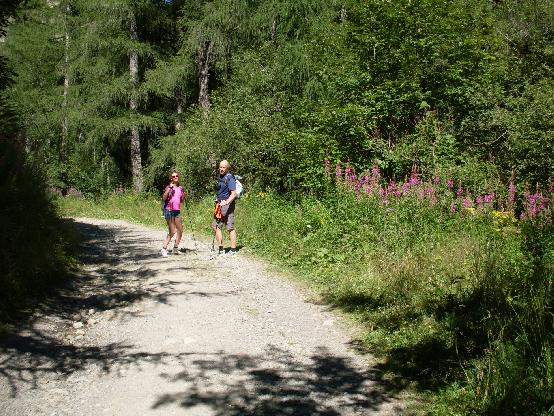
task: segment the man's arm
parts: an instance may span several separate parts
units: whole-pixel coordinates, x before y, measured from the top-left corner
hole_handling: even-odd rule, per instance
[[[220,205],[224,206],[229,204],[233,202],[234,199],[235,201],[236,196],[236,192],[235,190],[231,190],[230,192],[230,196],[225,200],[223,202],[222,200]]]

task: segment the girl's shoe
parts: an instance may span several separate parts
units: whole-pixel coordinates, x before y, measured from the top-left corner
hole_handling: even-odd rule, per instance
[[[179,248],[174,246],[173,249],[173,254],[176,255],[180,254],[179,252]]]
[[[161,256],[166,257],[168,256],[168,252],[167,249],[163,248],[162,248],[160,252]]]

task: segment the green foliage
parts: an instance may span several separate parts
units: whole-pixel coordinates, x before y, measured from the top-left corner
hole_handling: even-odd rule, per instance
[[[0,273],[0,322],[16,314],[18,309],[27,302],[29,298],[49,289],[66,278],[73,262],[71,245],[74,239],[69,226],[59,219],[41,175],[40,165],[25,158],[21,148],[10,139],[2,138],[0,142],[0,196],[3,202],[0,211],[0,227],[3,231],[0,246],[0,262],[2,269]]]
[[[403,180],[415,170],[451,179],[473,195],[492,191],[505,192],[505,184],[515,177],[522,188],[546,183],[554,176],[553,121],[554,7],[552,1],[488,0],[313,1],[299,0],[164,2],[116,0],[97,2],[70,0],[59,2],[28,1],[0,45],[0,88],[9,85],[8,58],[13,64],[15,83],[4,93],[10,105],[0,104],[2,130],[20,133],[32,158],[45,162],[49,184],[65,188],[73,186],[87,194],[103,195],[91,215],[114,216],[155,224],[160,220],[156,204],[126,194],[114,199],[105,192],[130,182],[129,129],[136,128],[140,133],[148,187],[160,191],[170,169],[181,170],[184,187],[200,198],[211,190],[218,160],[227,158],[252,192],[239,205],[240,235],[246,245],[301,274],[320,288],[326,299],[354,313],[369,329],[365,343],[390,357],[389,366],[441,398],[429,411],[436,414],[473,414],[530,413],[521,406],[528,401],[533,411],[547,413],[552,403],[551,353],[552,253],[551,226],[530,222],[517,229],[501,225],[492,215],[450,216],[451,196],[434,206],[425,205],[415,196],[383,206],[377,198],[362,198],[325,179],[323,161],[346,162],[359,173],[375,163],[388,179]],[[198,106],[201,55],[207,51],[209,109]],[[194,208],[195,223],[205,229],[204,217],[211,210],[209,197]],[[129,53],[137,52],[140,64],[138,85],[129,78]],[[129,38],[130,18],[137,20],[138,40]],[[78,200],[64,200],[67,209],[85,209]],[[133,204],[150,214],[125,214]],[[131,98],[138,103],[137,111],[129,111]],[[64,97],[64,82],[69,80],[69,94]]]
[[[99,3],[74,0],[54,4],[30,1],[10,30],[3,51],[13,61],[18,77],[10,92],[24,123],[28,144],[47,162],[50,184],[98,193],[128,182],[131,173],[128,132],[132,127],[139,130],[149,186],[156,188],[170,166],[209,178],[216,158],[225,157],[248,176],[249,186],[286,192],[321,191],[322,181],[314,180],[324,154],[334,161],[349,161],[356,169],[376,162],[391,177],[404,178],[415,165],[427,171],[441,170],[464,171],[468,165],[474,175],[483,178],[493,171],[496,179],[506,181],[513,176],[531,182],[543,182],[553,175],[552,146],[552,26],[554,15],[550,2],[541,0],[528,4],[513,0],[493,3],[487,0],[456,1],[342,2],[267,0],[260,2],[217,0],[197,2],[130,2],[121,0]],[[200,52],[208,47],[209,111],[198,108]],[[139,85],[132,85],[128,70],[128,55],[134,50],[139,56]],[[137,20],[138,40],[132,41],[128,35],[131,16]],[[204,192],[207,182],[191,178],[195,192]],[[138,100],[138,111],[130,114],[127,107],[131,97]],[[69,94],[64,101],[63,90],[69,79]]]
[[[5,323],[17,314],[20,308],[27,305],[30,297],[48,289],[55,283],[65,278],[68,270],[73,262],[70,249],[70,235],[65,225],[57,216],[46,190],[46,184],[43,178],[42,164],[25,154],[22,144],[17,138],[21,131],[21,124],[13,103],[4,89],[11,84],[13,75],[4,56],[0,56],[0,198],[2,202],[0,209],[0,229],[2,233],[0,244],[0,332],[10,328]],[[20,2],[7,0],[0,5],[0,36],[4,36],[6,24]]]

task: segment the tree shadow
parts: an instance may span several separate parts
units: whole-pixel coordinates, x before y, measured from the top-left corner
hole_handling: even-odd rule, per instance
[[[172,300],[178,297],[212,297],[233,295],[236,291],[208,292],[197,291],[192,288],[193,281],[174,279],[159,279],[158,273],[172,271],[195,270],[189,266],[165,262],[157,253],[145,254],[143,241],[133,230],[104,228],[72,220],[67,220],[81,233],[81,269],[75,272],[64,285],[53,288],[41,299],[17,322],[18,331],[0,336],[0,378],[4,378],[10,389],[12,397],[17,397],[18,389],[25,385],[37,389],[37,381],[45,374],[68,375],[93,364],[102,371],[108,373],[126,366],[138,366],[149,363],[161,363],[166,359],[174,359],[179,356],[162,353],[156,354],[131,352],[134,346],[118,343],[112,343],[95,347],[74,345],[77,329],[85,332],[93,320],[112,320],[141,315],[140,309],[131,307],[140,302],[149,301],[171,306]]]
[[[72,220],[67,220],[76,228],[81,236],[81,270],[75,273],[64,286],[56,288],[45,299],[38,303],[38,312],[42,315],[53,315],[63,319],[77,319],[92,308],[95,312],[113,311],[112,317],[120,317],[130,313],[129,307],[136,303],[148,300],[169,305],[172,299],[181,296],[224,296],[232,293],[194,293],[183,287],[194,282],[175,279],[154,280],[162,272],[179,272],[197,269],[186,264],[168,263],[155,252],[148,252],[144,247],[144,240],[132,230],[124,229],[112,229]]]
[[[190,386],[186,391],[161,395],[151,407],[157,409],[172,405],[177,405],[185,409],[191,409],[198,406],[210,408],[214,416],[265,415],[306,415],[333,416],[348,413],[388,410],[389,414],[398,414],[403,411],[396,397],[398,391],[395,386],[385,381],[379,371],[362,369],[348,358],[334,355],[322,346],[314,352],[308,361],[295,359],[289,352],[276,347],[269,347],[263,355],[229,354],[217,353],[194,360],[182,371],[175,374],[161,374],[166,379],[173,382],[185,382]]]
[[[75,346],[48,335],[38,330],[28,329],[19,333],[5,336],[0,339],[0,376],[4,378],[9,386],[11,398],[16,397],[21,384],[27,385],[34,389],[38,387],[38,381],[47,374],[58,376],[66,376],[89,367],[94,363],[98,370],[106,374],[114,372],[118,373],[130,367],[139,367],[149,364],[160,365],[169,360],[182,359],[186,354],[130,352],[134,346],[121,343],[112,343],[98,347],[94,346]]]

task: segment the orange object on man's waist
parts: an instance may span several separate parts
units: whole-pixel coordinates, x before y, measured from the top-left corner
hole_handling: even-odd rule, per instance
[[[221,207],[219,202],[216,202],[214,209],[214,218],[219,220],[222,219],[223,216],[221,212]]]

